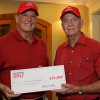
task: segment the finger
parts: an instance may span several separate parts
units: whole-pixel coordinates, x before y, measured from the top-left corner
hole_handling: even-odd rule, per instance
[[[8,94],[8,92],[6,96],[9,100],[10,99],[20,96],[22,94]]]
[[[15,93],[11,90],[9,89],[7,89],[5,93],[6,97],[10,99],[16,97],[20,96],[22,94],[13,94]]]
[[[43,66],[40,65],[37,67],[41,68]]]
[[[68,88],[72,85],[69,84],[61,84],[62,87]]]
[[[62,92],[61,93],[66,90],[65,89],[65,88],[61,89],[51,90],[54,92],[60,92],[58,93]]]
[[[15,94],[14,93],[11,89],[10,91],[10,88],[6,88],[5,93],[11,94]]]
[[[61,91],[61,89],[57,89],[53,90],[50,90],[54,92]]]

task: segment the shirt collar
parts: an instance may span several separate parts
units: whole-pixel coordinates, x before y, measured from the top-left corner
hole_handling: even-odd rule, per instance
[[[86,37],[83,32],[82,33],[78,41],[76,42],[80,44],[86,45]],[[69,43],[69,42],[70,41],[66,41],[63,46],[64,47],[71,45]]]
[[[20,34],[16,28],[13,32],[14,36],[19,40],[22,41],[27,40],[23,38]],[[38,37],[35,36],[33,32],[33,41],[31,42],[34,42],[38,40]]]
[[[76,42],[84,45],[86,45],[86,35],[85,37],[84,33],[82,33],[78,41]]]

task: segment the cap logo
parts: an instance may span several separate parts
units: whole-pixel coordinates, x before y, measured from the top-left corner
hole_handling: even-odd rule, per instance
[[[72,7],[67,7],[66,11],[73,10]]]
[[[34,7],[32,3],[31,2],[27,2],[26,6],[33,6]]]

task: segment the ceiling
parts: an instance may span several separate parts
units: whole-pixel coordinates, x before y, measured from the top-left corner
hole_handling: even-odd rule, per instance
[[[69,4],[67,3],[76,4],[85,4],[90,0],[30,0],[28,1],[32,1],[38,3],[46,3],[51,4],[49,3],[56,4]],[[27,0],[0,0],[0,2],[18,2],[27,1]]]

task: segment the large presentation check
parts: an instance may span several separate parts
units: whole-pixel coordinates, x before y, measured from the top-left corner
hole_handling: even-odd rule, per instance
[[[13,92],[16,93],[24,93],[33,92],[44,91],[57,89],[61,89],[61,85],[62,83],[66,83],[65,75],[64,66],[65,65],[58,65],[60,66],[55,66],[43,67],[37,68],[25,69],[15,70],[11,70],[11,90],[15,91]]]

